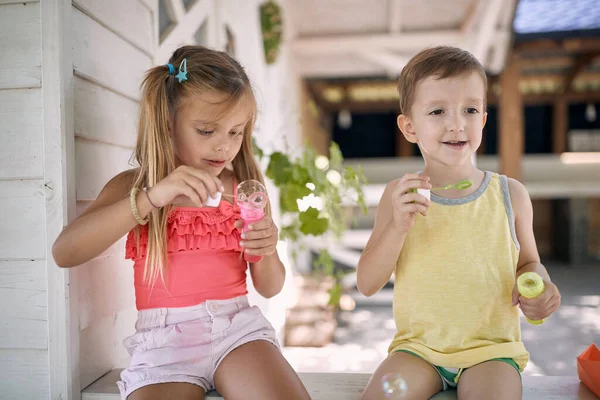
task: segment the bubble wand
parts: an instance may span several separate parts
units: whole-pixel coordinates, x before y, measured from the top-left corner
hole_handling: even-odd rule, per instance
[[[421,194],[429,200],[431,199],[430,192],[435,191],[453,189],[464,190],[470,188],[472,185],[472,181],[468,180],[464,180],[454,184],[452,184],[441,187],[429,189],[416,189],[417,193]]]
[[[533,298],[537,297],[544,292],[545,286],[542,279],[540,275],[534,272],[526,272],[521,274],[517,280],[517,287],[519,292],[521,296],[528,298]],[[545,320],[531,320],[526,317],[527,322],[534,325],[538,325],[542,324]]]

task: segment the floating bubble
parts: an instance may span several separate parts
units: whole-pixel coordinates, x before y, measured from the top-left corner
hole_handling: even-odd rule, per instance
[[[405,397],[408,391],[407,383],[405,379],[403,379],[401,375],[396,373],[391,373],[383,376],[381,380],[382,389],[384,394],[386,398],[391,399],[401,399]]]

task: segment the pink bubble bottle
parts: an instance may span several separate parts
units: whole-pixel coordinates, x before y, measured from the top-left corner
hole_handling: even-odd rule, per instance
[[[240,208],[241,216],[244,222],[243,232],[248,231],[248,226],[252,223],[261,220],[264,216],[265,212],[264,210],[267,204],[266,188],[258,181],[254,180],[247,180],[240,183],[237,187],[237,195],[236,202]],[[248,262],[254,263],[262,260],[263,256],[249,255],[244,252],[244,259]]]

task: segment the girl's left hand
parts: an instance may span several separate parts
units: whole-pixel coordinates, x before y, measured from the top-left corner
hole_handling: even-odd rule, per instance
[[[248,231],[242,232],[242,240],[240,244],[244,249],[244,253],[249,255],[264,256],[270,255],[275,252],[278,241],[278,229],[269,215],[265,215],[261,220],[251,223]],[[240,219],[235,224],[235,228],[242,229],[244,225],[244,221]]]
[[[515,285],[513,292],[513,305],[519,305],[524,315],[531,320],[543,320],[552,314],[561,305],[561,296],[556,285],[550,281],[544,280],[544,291],[538,297],[532,298],[527,298],[519,295],[517,285]]]

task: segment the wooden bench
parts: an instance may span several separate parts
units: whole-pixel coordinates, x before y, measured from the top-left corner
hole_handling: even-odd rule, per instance
[[[313,400],[358,400],[370,376],[369,374],[346,373],[300,373],[299,376],[308,390]],[[524,376],[524,387],[523,400],[599,400],[596,396],[583,385],[576,376]],[[119,378],[120,370],[113,370],[99,379],[83,391],[82,400],[120,400],[119,392],[115,383]],[[456,391],[447,391],[437,395],[431,399],[440,400],[451,400],[456,399]],[[206,397],[212,400],[223,399],[217,392],[211,392]]]

